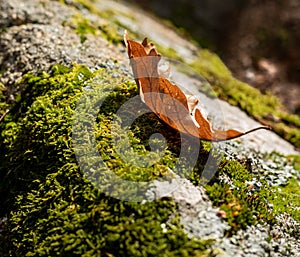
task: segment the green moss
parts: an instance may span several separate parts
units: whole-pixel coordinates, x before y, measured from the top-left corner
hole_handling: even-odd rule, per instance
[[[273,205],[274,213],[279,214],[289,213],[296,221],[300,222],[300,186],[299,182],[300,160],[300,155],[292,155],[288,157],[288,161],[293,165],[295,170],[298,171],[298,178],[296,174],[296,176],[292,178],[288,181],[287,185],[275,188],[275,192],[271,195],[273,196],[270,200]],[[300,233],[296,236],[299,237]]]
[[[62,24],[65,26],[69,26],[73,28],[74,28],[75,32],[79,35],[82,43],[87,39],[88,34],[96,36],[100,36],[100,35],[105,38],[110,42],[116,44],[117,44],[123,41],[122,37],[118,31],[118,26],[114,24],[108,23],[109,22],[92,21],[88,18],[84,17],[81,13],[78,12],[77,14],[73,15],[70,21],[67,21]]]
[[[149,152],[149,135],[158,132],[163,133],[168,142],[168,149],[161,161],[150,167],[142,169],[130,166],[118,156],[112,142],[111,122],[115,113],[124,102],[137,94],[137,86],[123,75],[113,79],[105,69],[92,72],[84,66],[76,65],[71,69],[57,64],[50,73],[41,72],[35,75],[31,73],[25,74],[20,84],[24,89],[18,101],[0,124],[1,133],[0,140],[0,151],[5,154],[0,156],[0,193],[2,206],[0,216],[10,212],[8,224],[1,236],[0,254],[4,256],[53,256],[57,255],[72,256],[157,256],[162,253],[168,256],[214,256],[210,251],[212,242],[188,238],[181,226],[176,204],[170,199],[162,199],[150,203],[142,204],[119,201],[104,194],[91,183],[79,168],[74,153],[71,136],[74,111],[81,95],[90,91],[106,98],[97,115],[97,125],[95,129],[95,137],[100,155],[110,169],[120,176],[129,180],[140,181],[151,180],[168,174],[168,167],[173,167],[179,154],[180,144],[179,135],[164,124],[153,114],[148,114],[141,117],[132,125],[129,136],[133,149],[142,156]],[[205,186],[209,196],[214,204],[226,212],[226,219],[231,227],[230,233],[234,233],[239,229],[261,222],[274,223],[274,215],[267,207],[267,201],[273,193],[263,180],[262,190],[258,192],[251,191],[246,183],[253,178],[250,172],[240,163],[221,159],[218,173],[210,183]],[[198,162],[190,179],[196,184],[200,183],[201,173],[206,163],[211,146],[210,142],[202,142]],[[222,174],[230,177],[234,185],[233,189],[218,179]],[[131,189],[119,187],[120,192],[127,193]],[[295,205],[285,211],[296,211]],[[166,225],[167,230],[162,230],[162,224]],[[118,133],[119,138],[123,137],[123,133]],[[282,210],[278,203],[278,213]],[[191,145],[187,140],[185,147]]]
[[[88,19],[79,14],[75,15],[73,15],[71,22],[75,28],[76,33],[79,35],[82,43],[86,40],[86,35],[89,34],[96,35],[98,31],[96,26]]]
[[[290,161],[293,165],[295,169],[296,170],[300,170],[300,155],[292,155],[288,156],[288,157]]]
[[[177,53],[173,48],[167,47],[162,46],[158,44],[155,44],[156,47],[158,52],[162,55],[162,56],[174,59],[179,61],[183,61],[183,60],[180,56],[179,57]]]
[[[123,35],[124,29],[122,29],[116,25],[108,24],[104,24],[100,26],[100,30],[101,30],[103,36],[110,42],[114,44],[118,44],[123,42]],[[119,32],[120,31],[122,32]]]
[[[275,222],[274,214],[269,211],[268,206],[268,197],[272,191],[265,181],[260,181],[263,185],[262,189],[256,192],[252,191],[246,183],[248,181],[252,181],[253,176],[247,169],[245,166],[235,161],[230,161],[222,159],[219,165],[217,174],[215,178],[205,185],[208,194],[214,205],[220,207],[220,209],[226,212],[226,217],[225,219],[231,227],[229,234],[232,234],[236,232],[240,229],[244,229],[248,226],[254,224],[267,222],[267,223],[271,224]],[[219,177],[224,175],[230,178],[233,184],[233,187],[220,181]],[[194,180],[194,183],[199,183],[199,180]]]
[[[218,167],[218,171],[214,178],[204,186],[208,194],[214,205],[220,207],[226,214],[225,220],[230,224],[231,228],[227,235],[235,234],[240,229],[245,229],[247,226],[259,223],[263,224],[265,223],[272,224],[276,223],[276,215],[286,213],[292,216],[295,220],[299,222],[300,212],[299,200],[300,194],[299,182],[296,177],[291,179],[286,186],[276,187],[271,187],[265,180],[263,175],[255,175],[249,171],[249,167],[247,163],[224,159],[222,156],[216,157],[220,159]],[[286,163],[290,163],[294,164],[295,170],[299,170],[300,156],[291,156],[287,158]],[[199,169],[192,174],[191,179],[194,184],[202,184],[200,173],[198,174]],[[261,183],[260,190],[254,190],[252,184],[246,182],[254,181],[255,178],[256,183]],[[266,160],[277,158],[279,154],[273,153],[265,156]],[[298,237],[297,231],[291,231],[292,236]],[[232,182],[232,185],[219,178],[224,178]]]
[[[124,12],[121,10],[114,9],[110,8],[106,8],[105,11],[101,10],[98,6],[99,2],[91,0],[75,0],[74,3],[76,3],[85,8],[90,12],[106,20],[111,21],[117,15],[122,15],[122,16],[134,21],[135,19],[134,14],[129,14],[131,13]],[[113,20],[115,22],[119,22],[117,20]]]
[[[44,177],[50,170],[55,169],[63,163],[70,161],[68,158],[74,159],[71,149],[65,149],[66,144],[71,144],[64,136],[71,133],[71,128],[69,124],[71,121],[73,112],[71,108],[75,108],[76,95],[80,94],[83,81],[88,79],[92,74],[85,67],[77,66],[72,71],[62,74],[58,74],[69,70],[58,66],[53,68],[53,75],[42,72],[37,75],[30,74],[26,74],[21,82],[24,89],[19,98],[5,118],[0,124],[1,128],[0,148],[3,155],[1,155],[0,173],[1,179],[1,194],[0,198],[3,203],[0,211],[2,215],[10,209],[12,203],[12,199],[21,192],[26,192],[31,186],[31,181]]]
[[[274,199],[271,201],[273,205],[274,211],[274,213],[278,214],[289,213],[296,221],[300,222],[300,187],[299,182],[296,178],[292,178],[286,186],[277,188],[275,193],[274,194]]]
[[[93,79],[97,77],[99,92],[112,86],[111,78],[104,69],[92,72],[83,66],[76,65],[71,69],[58,65],[53,67],[51,73],[40,72],[36,75],[29,73],[24,76],[21,82],[24,88],[19,100],[0,124],[1,135],[0,140],[0,176],[1,216],[10,213],[8,223],[1,235],[0,256],[151,256],[212,256],[210,250],[212,242],[188,238],[180,224],[176,204],[170,199],[163,199],[148,203],[141,204],[120,201],[103,194],[84,176],[79,168],[74,154],[72,142],[72,126],[74,111],[79,98],[83,92],[83,87],[88,87]],[[110,123],[113,113],[123,101],[137,94],[136,85],[121,76],[113,81],[118,85],[100,110],[97,119],[96,136],[99,153],[106,162],[117,173],[131,179],[135,176],[141,176],[134,179],[151,179],[151,175],[158,177],[164,173],[167,165],[174,161],[173,151],[169,151],[162,163],[142,175],[135,169],[130,169],[120,159],[114,158],[115,154],[111,144]],[[148,147],[145,138],[152,129],[164,129],[174,137],[174,133],[166,129],[155,116],[151,115],[143,118],[132,127],[131,138],[136,151],[142,154],[146,152]],[[151,121],[152,128],[144,126]]]
[[[76,0],[71,4],[78,8],[78,4],[83,7],[87,9],[90,13],[100,17],[99,21],[95,20],[91,21],[88,17],[84,17],[80,12],[74,17],[73,22],[77,32],[81,37],[82,43],[86,38],[86,34],[100,35],[107,39],[110,42],[116,44],[121,43],[123,40],[122,34],[119,33],[120,27],[121,25],[114,17],[115,10],[110,10],[102,11],[91,1]]]
[[[74,3],[76,3],[80,5],[88,10],[92,13],[104,18],[108,19],[109,21],[110,15],[112,13],[107,13],[102,11],[96,6],[95,1],[91,0],[75,0]]]
[[[189,239],[180,227],[178,217],[170,221],[169,216],[176,211],[176,205],[167,199],[141,205],[132,203],[123,202],[104,196],[81,177],[75,164],[67,164],[56,173],[48,175],[45,182],[35,191],[31,191],[25,198],[19,198],[18,202],[21,206],[18,212],[13,215],[9,222],[9,228],[12,233],[7,236],[7,247],[11,256],[107,256],[157,256],[162,253],[168,256],[200,256],[209,255],[204,242]],[[166,224],[167,230],[162,232],[162,224]]]

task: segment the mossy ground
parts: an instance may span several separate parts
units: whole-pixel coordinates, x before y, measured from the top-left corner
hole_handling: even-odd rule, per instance
[[[271,193],[271,189],[266,182],[264,182],[262,178],[260,181],[263,185],[262,190],[258,191],[254,191],[246,182],[253,180],[253,176],[244,165],[236,161],[232,161],[226,160],[219,156],[221,159],[218,166],[218,171],[213,179],[209,183],[204,186],[210,198],[214,205],[220,207],[221,210],[225,211],[226,215],[225,219],[232,228],[228,231],[228,235],[232,235],[240,229],[244,229],[250,225],[266,222],[272,224],[275,222],[274,215],[268,207],[269,201],[269,197]],[[200,183],[198,171],[196,171],[191,177],[192,181],[196,184]],[[225,183],[218,178],[225,175],[231,179],[233,186]]]
[[[77,101],[94,77],[100,77],[103,83],[97,84],[102,90],[110,86],[111,80],[105,79],[107,72],[103,69],[93,72],[83,66],[76,65],[71,69],[58,65],[53,67],[50,74],[42,72],[36,75],[27,73],[20,82],[24,90],[1,123],[1,159],[0,170],[1,180],[0,187],[2,208],[1,215],[9,215],[9,220],[1,236],[2,242],[0,252],[3,256],[52,256],[56,255],[73,256],[157,256],[163,252],[167,256],[209,256],[211,242],[188,238],[180,224],[180,219],[176,212],[177,206],[172,200],[167,198],[143,204],[119,201],[104,194],[93,185],[81,171],[75,157],[72,141],[72,121]],[[117,88],[109,94],[108,99],[98,113],[95,134],[98,150],[108,166],[118,174],[133,180],[149,180],[165,175],[168,167],[173,165],[178,155],[178,135],[164,124],[154,115],[147,115],[138,120],[130,132],[131,142],[135,151],[143,155],[149,151],[148,135],[157,131],[163,132],[169,141],[167,150],[162,161],[140,174],[139,169],[130,167],[116,156],[111,139],[111,121],[114,113],[122,103],[137,94],[137,89],[134,83],[119,76]],[[244,182],[252,180],[252,176],[245,166],[235,161],[228,161],[217,155],[220,160],[217,176],[205,187],[212,202],[226,212],[226,219],[231,226],[230,234],[248,225],[263,222],[273,223],[275,214],[290,211],[297,220],[294,207],[285,208],[287,199],[277,199],[276,208],[274,214],[267,208],[268,200],[275,196],[272,190],[265,182],[262,191],[253,193]],[[203,142],[198,162],[190,178],[196,184],[202,183],[200,176],[211,148],[209,143]],[[222,172],[230,176],[236,188],[232,189],[217,179]],[[166,224],[167,230],[162,230],[162,224]],[[170,220],[171,213],[174,218]]]
[[[274,192],[274,197],[271,201],[274,206],[274,213],[290,213],[293,218],[299,222],[300,222],[300,189],[298,180],[294,178],[289,181],[289,184],[286,186],[277,188],[275,194]]]
[[[101,87],[109,86],[109,80],[105,80],[106,72],[102,69],[93,73],[83,66],[76,66],[71,69],[59,65],[53,67],[51,75],[43,72],[36,75],[30,74],[25,75],[22,82],[24,90],[18,102],[11,106],[11,111],[0,124],[1,128],[1,163],[0,167],[1,181],[1,215],[9,215],[9,220],[2,234],[0,252],[2,256],[141,256],[159,256],[162,252],[167,256],[210,256],[210,242],[188,238],[181,226],[176,211],[176,204],[170,199],[163,199],[143,204],[124,202],[110,197],[100,192],[80,171],[72,148],[72,119],[78,98],[82,95],[83,89],[94,76],[100,77],[107,82],[99,85]],[[136,170],[128,168],[122,161],[115,158],[111,145],[109,121],[114,110],[120,104],[119,100],[134,96],[137,92],[133,82],[120,82],[118,89],[111,94],[109,101],[103,110],[99,112],[96,133],[100,153],[114,171],[126,173],[129,177],[137,174]],[[152,169],[154,176],[160,176],[165,169],[166,164],[162,163]],[[140,145],[141,139],[135,136],[136,151],[145,152],[148,145]],[[157,117],[147,117],[159,126]],[[162,224],[166,224],[167,230],[163,231]],[[172,159],[168,153],[165,161]],[[170,220],[170,214],[175,214],[174,219]],[[140,134],[144,133],[141,127]],[[148,177],[153,173],[148,173]]]

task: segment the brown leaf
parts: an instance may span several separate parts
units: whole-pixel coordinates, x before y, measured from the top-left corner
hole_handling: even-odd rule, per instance
[[[236,138],[259,129],[269,129],[269,127],[259,127],[246,132],[242,132],[235,130],[229,130],[225,131],[212,129],[211,125],[201,112],[201,110],[196,107],[197,99],[192,96],[186,96],[176,85],[171,83],[168,79],[160,76],[158,70],[158,64],[161,58],[153,44],[148,42],[146,37],[141,44],[137,42],[133,41],[128,38],[127,32],[125,32],[124,39],[136,83],[137,83],[142,101],[162,120],[170,126],[181,132],[204,140],[213,141],[218,141]]]

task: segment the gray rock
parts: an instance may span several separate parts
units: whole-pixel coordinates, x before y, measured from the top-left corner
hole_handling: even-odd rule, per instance
[[[217,239],[222,238],[227,230],[231,227],[218,216],[219,208],[213,207],[207,196],[203,187],[195,187],[189,180],[176,176],[170,183],[166,182],[154,182],[155,185],[148,193],[149,200],[152,200],[155,195],[156,198],[165,197],[172,197],[179,205],[178,211],[181,218],[181,222],[188,234],[192,237],[202,238],[206,239],[210,238]]]

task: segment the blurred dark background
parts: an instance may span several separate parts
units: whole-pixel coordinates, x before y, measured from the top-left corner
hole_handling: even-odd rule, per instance
[[[263,92],[269,91],[278,96],[290,112],[300,115],[300,0],[175,0],[125,0],[123,1],[137,4],[147,11],[170,21],[176,26],[183,29],[204,48],[208,48],[218,53],[236,77],[259,89]]]

